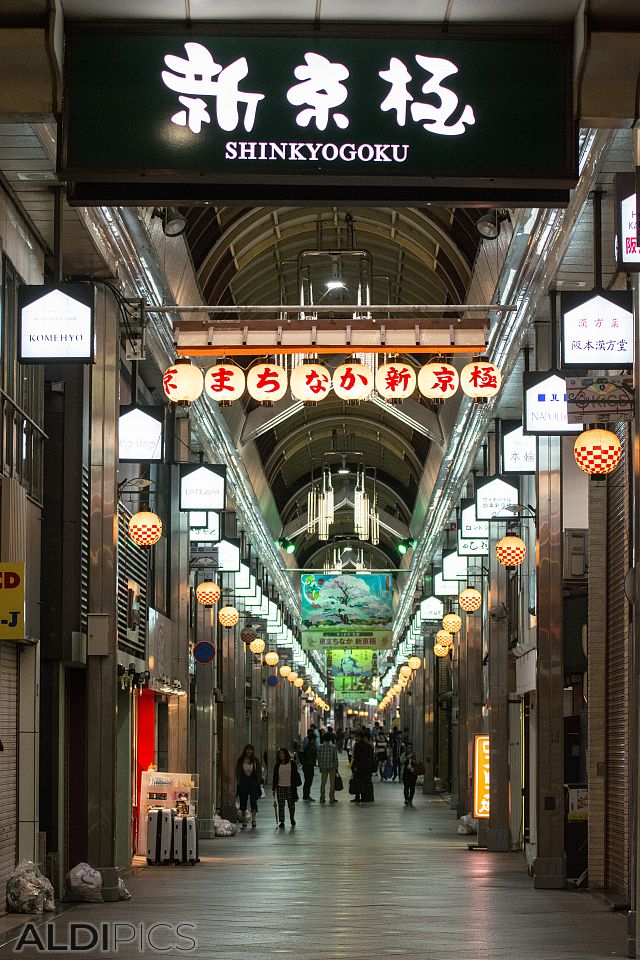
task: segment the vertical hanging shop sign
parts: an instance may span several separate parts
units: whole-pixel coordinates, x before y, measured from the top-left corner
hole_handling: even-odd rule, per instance
[[[513,518],[514,514],[509,508],[519,503],[519,485],[517,480],[512,477],[494,476],[495,477],[476,479],[476,489],[475,502],[477,519],[489,521],[505,521]]]
[[[568,416],[566,376],[562,371],[551,370],[543,372],[524,372],[523,377],[523,387],[524,403],[523,426],[525,434],[549,436],[582,432],[583,428],[582,424],[574,424],[569,422]]]
[[[165,408],[161,406],[142,406],[135,404],[121,406],[119,419],[118,436],[119,460],[123,462],[160,462],[163,457],[164,414]]]
[[[488,735],[475,735],[474,741],[474,818],[487,819],[490,815],[490,739]]]
[[[201,511],[224,510],[226,499],[226,466],[206,464],[192,465],[181,464],[180,469],[180,511],[187,511],[194,510]]]
[[[24,615],[25,593],[24,583],[25,577],[25,565],[21,563],[0,563],[0,640],[21,641],[25,639]]]
[[[92,284],[60,284],[56,285],[27,285],[19,287],[18,294],[19,326],[18,341],[18,357],[21,363],[90,363],[93,359],[95,350],[94,337],[94,310],[95,290]]]
[[[614,196],[616,229],[615,250],[618,266],[623,270],[630,272],[640,272],[640,245],[638,233],[638,200],[635,177],[633,173],[617,173],[614,178]]]
[[[632,366],[634,356],[634,322],[632,293],[628,291],[614,291],[598,290],[587,293],[569,292],[561,294],[561,314],[563,363],[564,367],[581,367],[589,369],[618,369]]]
[[[503,421],[502,428],[502,468],[504,473],[525,474],[535,474],[537,466],[537,449],[535,436],[524,435],[522,423],[515,421]]]

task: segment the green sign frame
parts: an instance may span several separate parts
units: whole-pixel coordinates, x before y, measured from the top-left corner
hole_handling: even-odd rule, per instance
[[[564,202],[577,179],[576,131],[571,112],[571,48],[566,36],[442,36],[418,30],[370,29],[345,25],[318,33],[303,29],[285,36],[269,32],[269,25],[235,24],[186,33],[183,26],[118,31],[73,25],[68,32],[61,167],[76,203],[232,200],[315,202],[336,197],[403,202],[504,200],[550,203]]]

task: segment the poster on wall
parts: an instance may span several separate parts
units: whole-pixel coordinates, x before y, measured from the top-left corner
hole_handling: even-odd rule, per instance
[[[373,694],[373,680],[375,651],[371,649],[358,649],[345,648],[328,651],[327,659],[333,681],[334,696],[338,700],[349,701],[365,699]]]
[[[392,647],[393,610],[393,578],[387,574],[332,575],[302,574],[301,582],[302,649],[353,648],[363,648],[382,649]]]

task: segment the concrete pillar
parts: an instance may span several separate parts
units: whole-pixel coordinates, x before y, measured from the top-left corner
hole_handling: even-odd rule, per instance
[[[117,642],[116,576],[117,524],[117,419],[119,411],[119,318],[111,295],[98,286],[96,297],[95,333],[96,339],[96,360],[91,369],[90,446],[89,599],[89,627],[87,669],[87,701],[91,715],[87,731],[87,795],[88,829],[87,859],[95,866],[116,867],[116,744],[118,647]]]
[[[534,863],[534,887],[542,889],[564,888],[566,884],[566,860],[564,852],[564,802],[563,793],[564,771],[564,722],[563,718],[564,676],[562,631],[562,512],[561,489],[561,442],[559,437],[539,437],[538,442],[537,506],[538,536],[537,611],[538,641],[536,698],[537,714],[537,750],[538,762],[536,808],[537,832],[537,854]]]
[[[487,836],[487,850],[492,851],[507,851],[511,849],[511,840],[509,806],[509,773],[508,758],[509,738],[508,695],[508,662],[507,570],[496,560],[495,545],[503,534],[501,524],[491,523],[489,544],[488,641],[488,730],[490,738],[490,815]]]

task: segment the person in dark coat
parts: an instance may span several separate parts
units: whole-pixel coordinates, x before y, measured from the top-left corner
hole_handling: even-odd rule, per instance
[[[297,788],[300,784],[301,780],[295,760],[290,755],[288,749],[282,747],[278,752],[273,774],[273,794],[277,799],[279,827],[284,829],[285,802],[288,806],[292,828],[296,826],[295,815],[295,804],[298,798]]]
[[[352,802],[373,802],[373,795],[372,775],[375,765],[375,760],[373,748],[370,740],[363,734],[357,734],[353,750],[352,772],[354,783],[355,794]]]
[[[300,760],[304,777],[303,796],[303,801],[314,802],[314,798],[311,797],[310,792],[314,777],[315,769],[318,758],[318,748],[317,741],[314,734],[314,730],[310,728],[303,747],[299,754],[299,760]]]
[[[256,755],[252,744],[246,744],[238,760],[236,766],[237,795],[239,799],[239,818],[242,824],[246,823],[247,802],[250,801],[251,809],[252,828],[256,828],[256,821],[258,806],[258,800],[261,794],[262,766]]]
[[[414,770],[415,757],[413,750],[413,745],[410,740],[406,745],[403,756],[403,768],[402,777],[404,788],[404,804],[407,806],[413,806],[413,798],[414,798],[418,774]]]

